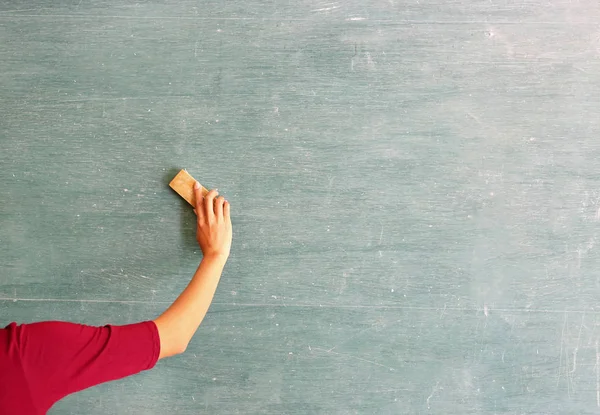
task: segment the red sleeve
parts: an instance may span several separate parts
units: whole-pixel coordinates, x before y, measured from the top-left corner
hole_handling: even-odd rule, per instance
[[[159,357],[160,345],[158,330],[153,320],[121,326],[109,325],[98,327],[66,322],[50,321],[19,325],[18,336],[19,351],[24,373],[30,386],[31,392],[39,408],[49,408],[57,401],[67,395],[101,383],[122,378],[154,367]]]

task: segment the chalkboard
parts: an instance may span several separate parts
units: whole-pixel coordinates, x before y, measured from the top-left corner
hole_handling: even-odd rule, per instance
[[[0,324],[56,319],[93,324],[120,324],[156,318],[189,282],[201,256],[194,237],[194,212],[167,184],[184,167],[207,188],[217,188],[231,202],[234,233],[232,252],[210,311],[185,354],[160,361],[152,371],[86,390],[57,404],[49,414],[497,414],[598,413],[600,409],[600,260],[598,230],[600,215],[600,4],[590,1],[279,1],[158,1],[0,1]]]

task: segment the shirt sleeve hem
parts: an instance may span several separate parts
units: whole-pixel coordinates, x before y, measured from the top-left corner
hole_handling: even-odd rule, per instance
[[[158,329],[154,321],[150,320],[149,323],[149,327],[151,331],[152,335],[153,349],[151,359],[146,369],[146,370],[151,369],[155,366],[158,360],[160,353],[160,339]]]

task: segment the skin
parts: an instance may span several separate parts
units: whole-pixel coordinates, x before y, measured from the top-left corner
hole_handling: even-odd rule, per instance
[[[183,353],[205,316],[211,303],[226,262],[229,256],[232,239],[232,227],[230,215],[230,205],[214,188],[203,198],[200,185],[196,182],[194,189],[197,203],[194,211],[197,217],[197,241],[203,253],[203,257],[193,277],[188,285],[171,306],[154,320],[159,332],[161,349],[159,359]]]

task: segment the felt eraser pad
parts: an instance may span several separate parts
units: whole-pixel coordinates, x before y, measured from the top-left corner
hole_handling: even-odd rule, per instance
[[[172,180],[169,184],[170,187],[189,203],[194,207],[196,206],[196,199],[193,187],[196,181],[185,169],[182,169]],[[208,192],[208,190],[202,186],[202,193],[204,197]]]

